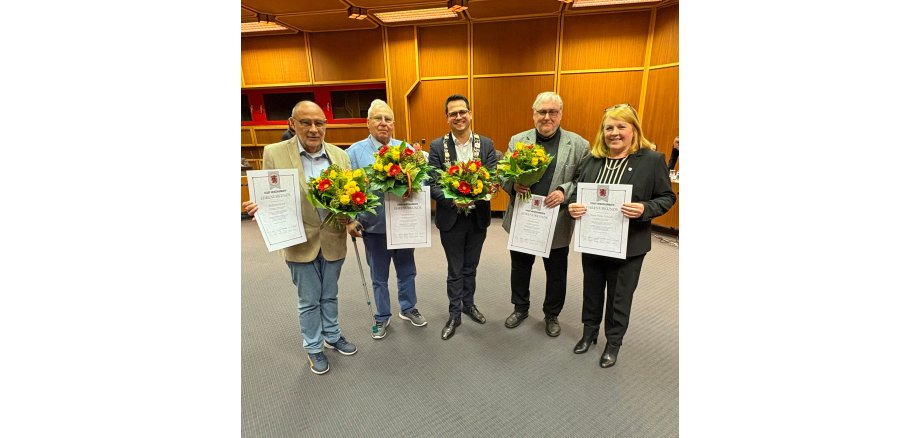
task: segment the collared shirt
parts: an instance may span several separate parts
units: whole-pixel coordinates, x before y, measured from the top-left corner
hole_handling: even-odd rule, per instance
[[[377,158],[378,151],[383,145],[371,135],[366,138],[354,143],[347,148],[346,152],[349,157],[351,163],[352,169],[364,168],[375,163]],[[381,202],[376,210],[376,214],[364,213],[359,214],[357,218],[365,229],[364,232],[374,234],[384,234],[386,230],[385,212],[384,208],[385,202],[385,197],[383,193],[379,191],[373,192],[378,195]],[[399,146],[403,141],[391,138],[387,146]]]
[[[317,153],[312,154],[306,151],[298,136],[297,141],[301,160],[303,166],[305,179],[309,180],[309,179],[318,177],[322,172],[330,166],[331,163],[323,145]]]
[[[310,179],[320,176],[322,172],[330,166],[331,162],[326,153],[324,144],[317,153],[312,154],[306,151],[298,136],[297,140],[301,161],[303,166],[305,179],[309,182]],[[328,214],[328,210],[321,208],[317,208],[320,221],[324,221]]]
[[[457,154],[458,155],[456,161],[471,161],[473,158],[473,149],[472,140],[473,136],[472,131],[466,142],[461,144],[458,140],[456,136],[451,131],[451,136],[454,143]]]

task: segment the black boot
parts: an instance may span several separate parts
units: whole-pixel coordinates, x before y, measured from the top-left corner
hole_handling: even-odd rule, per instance
[[[592,343],[596,344],[598,335],[599,327],[594,327],[586,325],[584,327],[583,336],[576,345],[573,350],[575,354],[581,354],[586,352]]]
[[[613,366],[616,362],[619,349],[619,345],[612,345],[608,343],[600,359],[600,367],[604,368],[608,368]]]

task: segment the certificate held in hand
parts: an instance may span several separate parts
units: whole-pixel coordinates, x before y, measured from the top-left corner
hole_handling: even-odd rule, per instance
[[[255,217],[261,233],[269,252],[299,244],[307,241],[302,218],[300,189],[296,169],[276,169],[247,171],[247,175],[250,198],[259,207]]]
[[[625,259],[628,237],[629,220],[621,211],[622,204],[630,202],[632,191],[632,184],[611,184],[579,183],[577,187],[577,202],[586,205],[586,212],[580,219],[575,221],[575,251],[616,258]]]

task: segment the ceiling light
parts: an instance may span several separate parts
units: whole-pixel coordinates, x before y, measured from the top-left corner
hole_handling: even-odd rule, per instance
[[[581,7],[601,6],[608,5],[630,4],[643,3],[657,3],[662,0],[574,0],[572,7],[576,8]]]
[[[457,12],[462,11],[468,9],[468,0],[448,0],[447,5],[448,10],[452,12]]]
[[[362,20],[367,17],[367,11],[366,9],[353,6],[349,7],[347,12],[348,14],[348,18],[353,19]]]
[[[379,12],[374,14],[379,20],[385,23],[426,20],[452,18],[456,18],[459,16],[456,13],[442,7],[440,8],[435,8],[388,12]]]
[[[251,22],[241,23],[241,33],[250,35],[259,34],[290,34],[297,33],[297,31],[275,22],[267,21],[262,22]],[[268,21],[268,16],[264,18]]]
[[[571,3],[574,1],[572,0],[559,0],[560,2],[565,3]]]

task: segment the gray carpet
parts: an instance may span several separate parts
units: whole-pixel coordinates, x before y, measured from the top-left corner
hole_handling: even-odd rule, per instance
[[[678,437],[678,248],[654,236],[652,250],[645,260],[628,331],[615,366],[604,370],[597,365],[602,349],[594,346],[583,356],[571,352],[581,333],[581,254],[570,251],[566,305],[559,318],[563,333],[555,339],[545,335],[541,311],[545,278],[540,259],[534,266],[530,317],[514,330],[505,328],[502,321],[513,311],[509,293],[510,261],[506,248],[507,236],[498,219],[492,220],[479,269],[476,304],[489,321],[482,326],[465,317],[455,336],[446,342],[438,336],[447,318],[446,261],[435,228],[432,248],[416,249],[418,308],[430,323],[420,329],[394,316],[384,340],[371,339],[372,316],[367,306],[351,240],[340,283],[340,321],[344,336],[359,347],[356,355],[345,356],[327,349],[331,370],[321,376],[311,374],[299,332],[295,289],[280,254],[267,252],[256,223],[245,219],[241,224],[242,258],[241,300],[242,308],[242,437],[485,436],[522,437],[557,436]],[[395,273],[390,271],[391,306],[398,311],[395,289]],[[361,260],[368,274],[362,243],[358,239]]]

